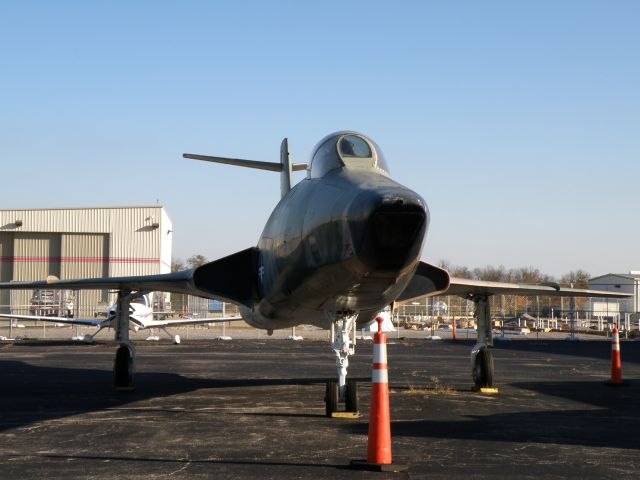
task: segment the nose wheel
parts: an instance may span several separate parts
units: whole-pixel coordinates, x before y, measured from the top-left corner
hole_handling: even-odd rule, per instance
[[[326,417],[332,417],[336,413],[340,412],[339,403],[340,405],[339,386],[337,381],[329,381],[326,385],[325,397],[326,413]],[[359,412],[359,401],[357,381],[349,379],[345,385],[344,408],[344,412],[355,414]]]

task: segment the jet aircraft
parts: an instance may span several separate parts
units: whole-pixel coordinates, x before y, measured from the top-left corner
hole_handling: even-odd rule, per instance
[[[130,317],[128,313],[133,297],[152,291],[184,293],[236,303],[244,320],[251,325],[269,331],[310,323],[331,330],[331,345],[336,357],[337,379],[327,382],[325,398],[327,415],[331,415],[344,402],[346,411],[358,411],[357,384],[347,377],[349,356],[354,354],[356,329],[369,324],[381,310],[390,305],[423,296],[447,293],[472,300],[477,308],[478,340],[471,353],[472,377],[476,388],[493,386],[492,334],[489,298],[496,294],[539,295],[578,297],[623,298],[623,294],[562,288],[558,284],[528,285],[451,278],[445,269],[420,261],[430,216],[426,202],[419,194],[393,180],[382,152],[376,143],[365,135],[350,130],[330,134],[321,140],[313,150],[308,164],[291,162],[286,138],[281,142],[280,163],[186,154],[186,158],[280,172],[281,198],[268,220],[257,245],[191,270],[161,275],[1,283],[0,288],[115,289],[118,293],[116,316],[113,322],[118,347],[114,364],[115,388],[126,389],[133,386],[134,350],[128,336]],[[292,186],[292,172],[306,170],[306,178]]]
[[[154,312],[148,295],[144,294],[132,298],[129,304],[129,328],[135,331],[146,329],[159,329],[166,333],[175,344],[181,344],[180,335],[171,335],[166,328],[173,326],[213,323],[218,323],[242,320],[239,316],[210,318],[158,320],[153,318]],[[95,319],[78,319],[66,317],[12,314],[0,314],[0,318],[47,321],[59,324],[94,326],[99,329],[91,335],[86,335],[83,341],[90,344],[99,332],[106,328],[114,328],[117,316],[117,304],[113,304],[107,311],[107,318],[103,320]]]

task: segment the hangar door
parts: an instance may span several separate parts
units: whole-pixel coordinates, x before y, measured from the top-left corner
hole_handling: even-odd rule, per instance
[[[48,275],[54,275],[62,279],[101,277],[108,276],[108,234],[75,234],[16,232],[18,233],[0,235],[0,259],[8,259],[13,261],[1,262],[2,281],[20,281],[45,280]],[[107,292],[90,290],[79,292],[61,292],[55,303],[63,306],[67,299],[73,300],[75,313],[85,318],[89,315],[93,317],[94,312],[107,300]],[[0,298],[1,305],[11,304],[13,313],[45,313],[44,311],[36,312],[29,309],[34,292],[29,290],[13,290],[9,298]],[[63,315],[65,311],[56,311],[51,313]]]
[[[13,233],[0,232],[0,282],[8,282],[12,280],[13,270]],[[10,313],[10,296],[11,292],[7,290],[0,290],[0,312],[5,313]]]
[[[51,233],[18,232],[14,233],[13,251],[13,274],[11,280],[20,281],[45,280],[48,275],[60,276],[60,234]],[[14,290],[12,294],[11,301],[14,312],[27,312],[33,292],[26,290]]]
[[[62,234],[61,243],[61,279],[94,278],[106,277],[109,273],[108,251],[109,247],[109,234],[91,234],[83,233],[81,234]],[[74,308],[78,316],[82,318],[92,317],[97,309],[101,309],[107,301],[107,292],[99,290],[84,290],[73,293]]]

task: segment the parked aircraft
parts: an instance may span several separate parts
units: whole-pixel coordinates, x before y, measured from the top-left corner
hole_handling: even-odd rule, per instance
[[[242,317],[235,316],[229,317],[204,318],[194,319],[169,319],[158,320],[154,319],[154,314],[149,297],[145,294],[132,298],[129,304],[129,329],[136,331],[143,329],[159,329],[165,332],[175,344],[181,344],[180,335],[172,335],[165,328],[173,326],[226,322],[242,320]],[[117,304],[113,304],[107,311],[107,318],[102,320],[96,319],[78,319],[66,317],[12,314],[0,314],[0,318],[4,318],[24,320],[36,320],[63,324],[89,326],[94,326],[99,329],[91,335],[84,336],[84,342],[91,343],[96,335],[105,328],[115,328],[117,316]]]
[[[339,402],[344,402],[346,411],[358,411],[357,384],[347,378],[348,361],[354,350],[356,329],[369,324],[385,306],[423,296],[447,293],[475,301],[478,324],[478,340],[472,351],[472,377],[477,388],[491,386],[493,382],[493,361],[489,348],[492,344],[489,296],[499,294],[603,297],[620,298],[624,295],[605,292],[559,288],[558,284],[524,285],[450,278],[447,271],[420,260],[429,221],[428,205],[420,195],[393,180],[382,152],[373,140],[357,132],[346,131],[329,134],[313,150],[309,164],[290,162],[287,138],[282,141],[279,163],[185,154],[186,158],[280,172],[282,197],[268,220],[257,245],[191,270],[162,275],[1,283],[0,288],[114,289],[118,291],[115,325],[115,338],[118,345],[114,367],[116,388],[129,388],[133,385],[134,351],[128,337],[129,309],[133,298],[151,290],[184,293],[236,303],[244,320],[251,325],[269,331],[304,324],[311,324],[331,330],[331,345],[336,357],[337,381],[327,382],[325,399],[327,415],[337,410]],[[292,187],[292,171],[306,170],[307,177]]]

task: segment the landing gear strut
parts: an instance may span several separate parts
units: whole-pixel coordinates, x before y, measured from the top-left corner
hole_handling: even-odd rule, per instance
[[[493,358],[489,347],[493,345],[492,329],[489,300],[489,295],[481,295],[479,294],[468,297],[475,303],[478,323],[477,330],[477,342],[472,350],[471,355],[472,378],[474,383],[473,388],[477,391],[484,388],[493,388],[494,368]]]
[[[358,401],[357,382],[354,380],[347,380],[347,371],[349,363],[348,356],[355,354],[355,325],[358,314],[353,312],[339,312],[337,313],[327,313],[331,321],[331,347],[336,355],[336,364],[338,380],[327,382],[325,396],[326,410],[326,414],[329,418],[338,411],[338,404],[342,401],[345,405],[345,411],[351,413],[358,413]]]

